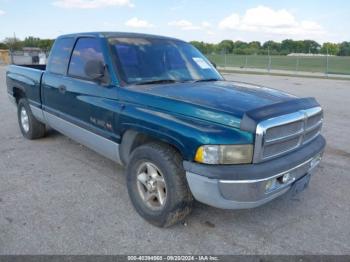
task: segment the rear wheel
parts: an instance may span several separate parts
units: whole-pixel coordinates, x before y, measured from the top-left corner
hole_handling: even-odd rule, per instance
[[[45,129],[46,131],[45,125],[37,120],[32,113],[28,101],[23,98],[19,100],[18,105],[18,111],[17,113],[18,117],[18,121],[22,135],[28,139],[37,139],[43,137],[45,134]]]
[[[192,208],[193,198],[186,181],[185,172],[182,165],[182,159],[176,150],[169,146],[157,143],[149,143],[136,148],[133,152],[127,167],[127,183],[129,196],[137,212],[145,219],[152,224],[161,227],[167,227],[172,225],[181,221],[190,213]]]

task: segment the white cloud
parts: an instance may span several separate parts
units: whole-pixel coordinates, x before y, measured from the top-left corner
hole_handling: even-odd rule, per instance
[[[5,15],[5,11],[1,10],[0,11],[0,16]]]
[[[173,26],[181,29],[182,30],[207,30],[205,31],[209,34],[213,34],[213,32],[208,29],[210,29],[212,28],[212,24],[206,21],[201,22],[200,25],[196,25],[189,21],[184,19],[180,20],[173,21],[168,23],[169,26]]]
[[[136,17],[132,18],[125,22],[125,25],[130,27],[137,28],[147,28],[154,27],[154,25],[145,20],[137,19],[139,18]]]
[[[317,23],[313,21],[307,21],[305,20],[301,22],[302,27],[307,30],[322,30],[322,27]]]
[[[211,29],[213,29],[213,27],[211,23],[206,21],[203,21],[201,24],[201,29],[205,31],[207,35],[213,36],[214,34],[215,36],[215,32]]]
[[[219,28],[222,29],[237,29],[237,25],[238,27],[240,23],[240,18],[238,14],[237,14],[234,13],[229,16],[225,18],[221,21],[219,23]]]
[[[268,7],[262,6],[255,7],[257,8],[248,9],[242,19],[242,23],[249,26],[272,27],[292,27],[297,25],[294,16],[284,9],[278,10],[274,10]]]
[[[63,8],[72,8],[89,9],[100,8],[114,6],[125,6],[132,7],[135,5],[130,2],[130,0],[58,0],[54,2],[53,1],[53,5]]]
[[[325,34],[325,30],[317,23],[313,21],[298,21],[293,14],[284,9],[277,10],[264,6],[259,6],[257,7],[246,10],[245,14],[241,16],[238,14],[234,13],[219,22],[219,28],[225,30],[235,30],[253,32],[261,32],[265,33],[289,35],[304,37],[320,36]]]
[[[212,28],[212,24],[206,21],[204,21],[201,23],[201,27],[203,28],[207,28],[206,29]]]
[[[180,28],[182,30],[198,30],[202,27],[194,25],[193,24],[193,23],[187,20],[182,19],[182,20],[173,21],[168,23],[168,25]]]

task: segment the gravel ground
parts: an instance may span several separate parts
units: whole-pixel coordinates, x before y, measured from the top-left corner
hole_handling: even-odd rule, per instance
[[[350,81],[325,80],[275,76],[239,75],[226,75],[226,78],[261,84],[302,96],[315,96],[325,109],[325,122],[323,132],[328,142],[325,157],[307,190],[292,198],[287,195],[256,209],[235,211],[217,209],[197,203],[192,215],[187,219],[186,224],[177,225],[169,229],[160,229],[152,226],[143,220],[134,210],[128,197],[122,168],[62,135],[51,130],[46,138],[35,141],[25,140],[21,135],[18,127],[15,108],[7,99],[5,83],[5,67],[0,68],[0,254],[183,254],[350,254],[350,175],[350,141],[348,137],[350,128]]]

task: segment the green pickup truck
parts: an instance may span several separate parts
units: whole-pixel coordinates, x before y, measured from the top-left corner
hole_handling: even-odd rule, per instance
[[[210,61],[191,45],[181,40],[159,36],[140,34],[108,32],[95,32],[64,35],[57,38],[49,57],[47,66],[37,65],[30,66],[10,65],[6,77],[9,97],[18,108],[18,122],[23,136],[29,139],[37,139],[43,137],[48,126],[66,135],[112,160],[126,167],[126,182],[130,198],[137,212],[155,226],[166,227],[182,220],[190,213],[194,200],[219,208],[240,209],[257,207],[289,191],[296,193],[302,190],[308,185],[310,178],[321,159],[325,144],[325,140],[320,133],[323,120],[323,110],[314,98],[299,98],[276,90],[241,82],[225,81]]]

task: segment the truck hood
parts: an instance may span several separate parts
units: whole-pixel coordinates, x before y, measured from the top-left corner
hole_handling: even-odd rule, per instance
[[[272,89],[241,82],[218,81],[212,82],[194,82],[158,85],[138,85],[128,86],[127,89],[131,91],[136,92],[140,95],[145,95],[144,99],[138,96],[137,101],[150,106],[159,108],[163,110],[170,111],[182,114],[231,126],[238,127],[243,116],[247,112],[262,107],[291,100],[297,97]],[[130,95],[127,100],[133,100],[132,95]]]

